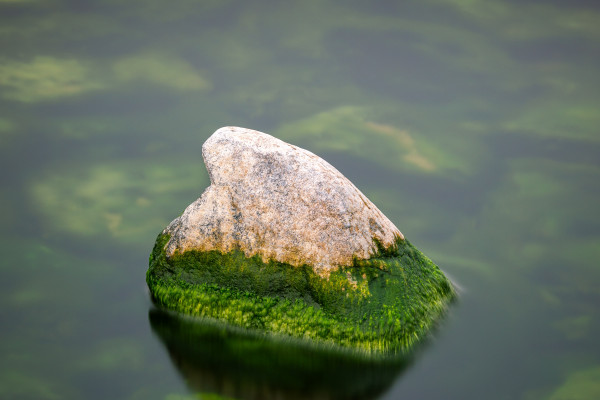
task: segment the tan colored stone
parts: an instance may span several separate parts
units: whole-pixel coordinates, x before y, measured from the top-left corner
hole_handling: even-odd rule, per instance
[[[216,131],[203,145],[202,152],[211,182],[200,198],[188,206],[182,215],[174,220],[164,231],[172,236],[166,247],[167,256],[191,250],[228,252],[236,248],[241,250],[249,257],[258,254],[265,262],[271,259],[296,266],[309,264],[322,276],[341,265],[351,265],[354,257],[367,260],[376,250],[376,240],[387,248],[403,235],[385,215],[341,173],[324,160],[308,151],[289,144],[265,133],[238,127],[225,127]]]

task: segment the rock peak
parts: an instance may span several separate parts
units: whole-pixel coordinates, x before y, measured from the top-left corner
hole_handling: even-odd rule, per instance
[[[202,146],[202,153],[211,184],[202,195],[164,230],[171,236],[166,249],[167,256],[192,250],[205,251],[215,250],[226,253],[236,249],[242,250],[248,258],[258,254],[263,261],[274,260],[296,266],[306,264],[322,275],[343,265],[351,265],[354,259],[367,259],[377,251],[379,245],[388,248],[404,236],[385,215],[340,172],[324,160],[312,153],[264,133],[240,127],[223,127],[215,132]]]

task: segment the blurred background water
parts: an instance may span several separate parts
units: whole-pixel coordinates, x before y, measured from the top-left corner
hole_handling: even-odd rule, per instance
[[[0,276],[0,399],[40,399],[353,398],[412,399],[600,399],[600,183],[600,2],[521,0],[293,1],[23,0],[0,0],[0,219],[2,226]],[[256,365],[235,360],[236,350],[255,347],[221,332],[206,342],[189,329],[152,310],[144,280],[148,257],[157,233],[199,195],[209,182],[201,158],[201,145],[219,126],[235,125],[264,131],[319,154],[352,180],[408,237],[462,287],[461,297],[442,326],[413,360],[391,372],[371,371],[353,387],[357,374],[342,361],[326,359],[320,371],[300,350],[288,354],[299,362],[284,365],[278,378],[261,380],[247,371],[271,371],[279,365]]]

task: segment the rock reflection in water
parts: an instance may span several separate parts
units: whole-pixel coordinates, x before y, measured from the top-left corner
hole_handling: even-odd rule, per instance
[[[226,328],[175,315],[152,307],[148,314],[152,329],[166,347],[173,363],[192,391],[203,393],[216,393],[223,396],[249,400],[258,399],[373,399],[379,397],[411,362],[412,357],[396,358],[383,361],[371,361],[329,350],[317,349],[302,343],[273,340],[230,330]]]

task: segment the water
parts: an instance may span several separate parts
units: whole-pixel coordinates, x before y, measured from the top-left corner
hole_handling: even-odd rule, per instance
[[[450,1],[364,2],[104,1],[0,1],[0,132],[2,255],[0,275],[0,399],[123,399],[262,398],[269,397],[479,399],[592,399],[600,397],[600,215],[597,211],[600,198],[600,92],[597,68],[600,52],[600,7],[587,1]],[[364,374],[343,360],[286,349],[287,358],[252,358],[268,345],[218,332],[197,334],[152,310],[144,280],[148,257],[157,233],[201,193],[209,182],[199,154],[202,143],[213,131],[228,124],[264,131],[317,153],[343,172],[417,245],[462,287],[462,294],[443,325],[413,359],[384,371],[373,366]],[[243,362],[235,354],[251,357]]]

